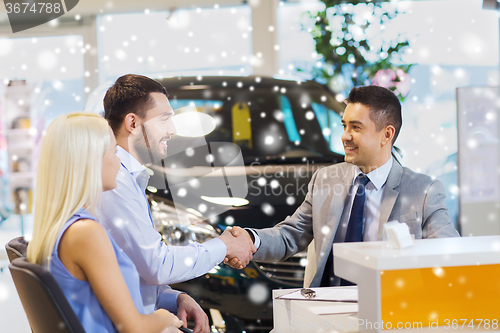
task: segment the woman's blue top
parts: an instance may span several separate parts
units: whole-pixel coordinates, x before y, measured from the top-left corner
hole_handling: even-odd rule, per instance
[[[81,219],[96,220],[89,212],[82,208],[73,215],[63,226],[57,238],[51,258],[50,267],[50,271],[60,286],[74,311],[86,332],[117,332],[111,320],[100,304],[88,281],[83,281],[76,278],[68,271],[59,258],[58,251],[59,244],[63,234],[72,224]],[[140,289],[140,285],[139,276],[135,266],[128,256],[120,249],[109,234],[108,236],[113,246],[120,269],[136,307],[139,313],[144,314],[143,304]],[[103,279],[108,278],[103,275]]]

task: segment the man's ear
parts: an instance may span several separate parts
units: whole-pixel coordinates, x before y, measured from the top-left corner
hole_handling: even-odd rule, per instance
[[[134,132],[137,128],[141,126],[140,118],[135,114],[133,113],[129,113],[124,117],[123,128],[129,133],[130,133]]]
[[[383,130],[382,129],[383,135],[381,143],[382,145],[391,144],[392,144],[393,139],[395,134],[395,127],[391,125],[387,125]]]

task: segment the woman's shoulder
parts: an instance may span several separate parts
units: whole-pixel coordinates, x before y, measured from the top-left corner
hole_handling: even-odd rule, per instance
[[[98,245],[99,242],[110,241],[106,232],[103,226],[96,221],[91,219],[84,218],[76,221],[69,226],[63,236],[64,239],[75,246],[81,246],[91,241],[93,246]]]
[[[110,256],[114,254],[110,239],[106,231],[99,223],[92,219],[82,218],[73,222],[68,226],[63,235],[58,246],[58,255],[60,260],[72,276],[79,280],[88,281],[88,271],[92,266],[101,261],[110,261]]]
[[[68,230],[74,230],[80,232],[105,232],[105,229],[96,221],[92,219],[86,218],[81,218],[83,219],[79,219],[73,223],[68,228]]]

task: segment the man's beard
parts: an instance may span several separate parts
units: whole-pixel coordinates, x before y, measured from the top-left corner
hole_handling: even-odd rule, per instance
[[[161,152],[162,148],[161,143],[152,141],[143,131],[140,135],[135,138],[132,143],[134,148],[140,159],[140,162],[143,164],[153,163],[161,160],[166,158],[166,152],[164,153]],[[148,148],[147,142],[149,142],[149,146]]]

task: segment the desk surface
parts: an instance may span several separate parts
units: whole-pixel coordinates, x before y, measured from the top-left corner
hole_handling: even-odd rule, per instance
[[[359,333],[357,313],[340,314],[318,315],[314,314],[310,309],[311,307],[326,306],[330,306],[333,302],[311,301],[304,300],[300,301],[291,300],[275,299],[278,297],[294,291],[300,290],[300,288],[295,289],[287,289],[273,290],[274,329],[270,333],[294,332],[301,333],[314,333],[331,332],[335,331],[338,333]],[[422,327],[406,329],[381,330],[385,332],[406,331],[424,333],[440,333],[444,332],[451,333],[459,331],[482,332],[498,332],[500,328],[494,329],[477,329],[477,325],[475,329],[467,327],[461,328],[461,322],[459,327],[455,329],[451,327],[440,326],[431,328],[429,327]],[[322,329],[321,325],[325,326],[326,329]],[[336,287],[327,287],[333,289]]]
[[[332,329],[340,333],[357,332],[356,325],[358,318],[356,313],[333,314],[319,315],[315,314],[315,309],[322,306],[327,307],[331,306],[333,302],[327,301],[318,301],[277,299],[277,297],[302,289],[287,289],[273,290],[273,305],[274,327],[273,333],[287,333],[291,332],[302,333],[317,333],[332,332]],[[328,289],[335,289],[335,287],[328,287]],[[351,305],[353,303],[341,303]],[[342,325],[344,325],[345,330],[342,329]]]
[[[341,258],[368,268],[378,270],[406,269],[432,267],[441,267],[498,264],[500,264],[500,236],[478,236],[476,237],[466,237],[431,239],[416,240],[414,246],[404,249],[397,249],[391,248],[388,242],[380,242],[338,243],[334,244],[334,253],[335,257]]]

